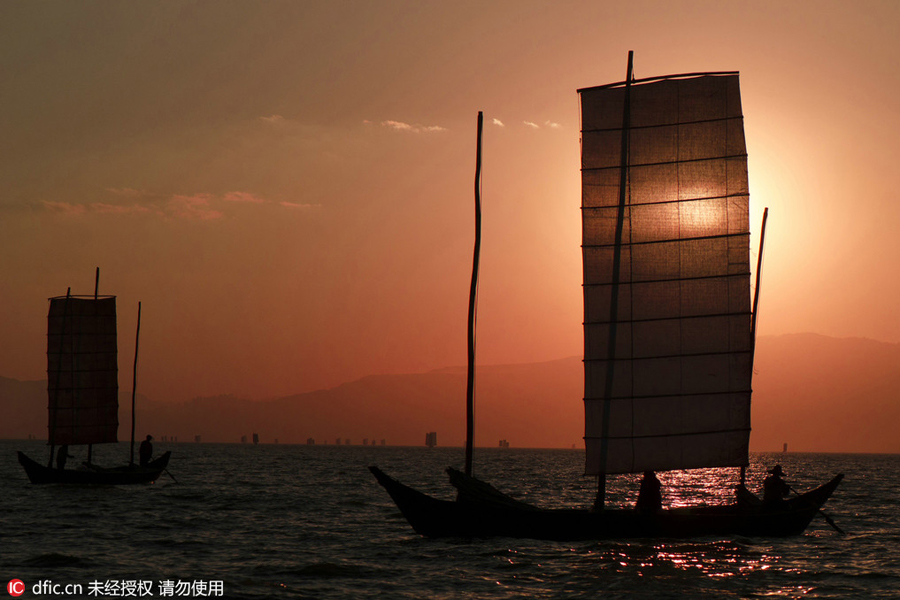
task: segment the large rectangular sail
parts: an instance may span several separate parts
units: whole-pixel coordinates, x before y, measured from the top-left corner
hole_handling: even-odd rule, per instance
[[[750,427],[751,336],[750,327],[749,198],[746,154],[738,74],[708,73],[649,79],[579,90],[582,109],[582,197],[585,322],[585,410],[586,474],[597,474],[747,465]]]
[[[89,298],[64,296],[50,299],[47,343],[49,414],[48,432],[50,444],[91,444],[117,441],[118,417],[118,395],[116,297]]]

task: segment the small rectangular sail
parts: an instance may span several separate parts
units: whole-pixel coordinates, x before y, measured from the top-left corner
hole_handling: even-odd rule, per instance
[[[49,415],[48,431],[50,444],[93,444],[117,441],[118,419],[118,387],[116,301],[115,297],[82,297],[64,296],[50,299],[47,346]]]
[[[584,290],[586,475],[745,465],[749,461],[751,349],[748,174],[738,74],[712,73],[649,79],[579,90],[582,109],[582,198]]]

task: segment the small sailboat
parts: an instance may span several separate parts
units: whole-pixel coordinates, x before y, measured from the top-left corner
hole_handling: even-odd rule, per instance
[[[154,482],[166,468],[171,454],[167,453],[143,466],[134,463],[134,421],[132,421],[131,459],[129,465],[113,468],[103,468],[91,463],[92,444],[117,443],[118,419],[118,382],[116,296],[98,296],[95,289],[94,296],[74,296],[70,293],[50,299],[47,342],[48,378],[48,443],[50,447],[50,458],[46,467],[18,451],[18,459],[32,483],[97,484],[129,484]],[[54,451],[58,446],[65,455],[68,445],[88,445],[88,460],[75,469],[64,468],[64,461],[54,468]]]
[[[582,110],[582,179],[586,475],[598,476],[598,493],[592,509],[543,509],[514,499],[471,476],[473,347],[473,296],[470,300],[469,396],[466,473],[447,469],[458,494],[455,501],[436,499],[400,483],[376,467],[369,467],[416,532],[427,537],[464,536],[498,536],[555,540],[649,537],[689,537],[714,535],[781,536],[802,534],[841,481],[842,475],[809,492],[775,502],[762,502],[744,486],[749,457],[751,381],[758,295],[750,300],[749,187],[738,72],[693,73],[634,80],[630,52],[626,81],[579,90]],[[741,480],[731,504],[650,510],[607,508],[604,503],[606,475],[714,467],[739,467]],[[476,166],[476,224],[480,215]],[[473,283],[477,273],[478,233]]]

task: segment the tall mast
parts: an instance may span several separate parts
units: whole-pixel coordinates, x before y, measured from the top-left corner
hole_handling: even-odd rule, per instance
[[[466,476],[472,476],[474,430],[474,395],[475,373],[475,333],[478,273],[481,238],[481,173],[483,113],[479,110],[477,120],[477,137],[475,182],[474,186],[475,196],[475,236],[472,277],[470,288],[468,316],[468,359],[467,382],[467,429],[465,459],[465,472]]]
[[[610,326],[608,344],[608,360],[603,418],[604,427],[608,427],[610,412],[610,400],[613,391],[616,351],[621,250],[624,224],[625,209],[627,202],[628,164],[630,122],[630,95],[633,76],[633,51],[629,51],[625,84],[620,161],[619,194],[612,268],[612,287],[610,301]],[[598,490],[594,506],[594,510],[602,510],[605,504],[606,473],[602,472],[598,476]],[[604,434],[600,452],[600,464],[605,466],[608,452],[608,437]]]
[[[95,274],[95,280],[94,301],[98,300],[99,284],[100,271],[99,267],[96,267]],[[88,445],[87,461],[88,465],[92,463],[92,444]]]
[[[764,243],[768,209],[767,206],[764,211],[761,228],[760,242],[756,274],[756,281],[752,311],[751,328],[751,378],[755,354],[757,327],[758,305],[760,291],[762,262],[763,258]]]
[[[135,350],[133,372],[132,408],[131,413],[131,436],[130,459],[130,464],[134,464],[135,425],[136,421],[135,413],[136,403],[136,383],[138,359],[139,335],[140,331],[141,309],[141,302],[139,302],[138,307],[137,326],[135,344]]]

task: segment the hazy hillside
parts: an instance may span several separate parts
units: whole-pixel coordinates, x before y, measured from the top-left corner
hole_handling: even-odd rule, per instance
[[[760,338],[754,378],[752,447],[761,450],[778,449],[786,442],[791,450],[804,451],[861,452],[900,452],[900,345],[857,338],[832,338],[811,333]]]
[[[465,368],[449,368],[427,373],[371,376],[330,389],[265,401],[254,401],[227,396],[200,399],[178,404],[160,404],[141,398],[138,404],[138,438],[150,431],[155,437],[170,436],[186,442],[201,434],[203,440],[234,442],[258,432],[262,442],[303,443],[312,436],[318,443],[334,444],[337,438],[350,439],[353,444],[384,439],[391,445],[420,445],[427,431],[438,431],[438,445],[462,445],[464,438]],[[760,338],[754,380],[752,450],[780,450],[783,442],[796,451],[900,452],[900,346],[862,339],[835,339],[810,333]],[[580,357],[543,363],[481,367],[477,378],[476,445],[495,446],[501,438],[518,447],[581,447],[583,375]],[[46,435],[46,382],[19,382],[0,377],[0,407],[5,417],[0,425],[0,438]],[[120,440],[130,437],[130,396],[122,398]]]

